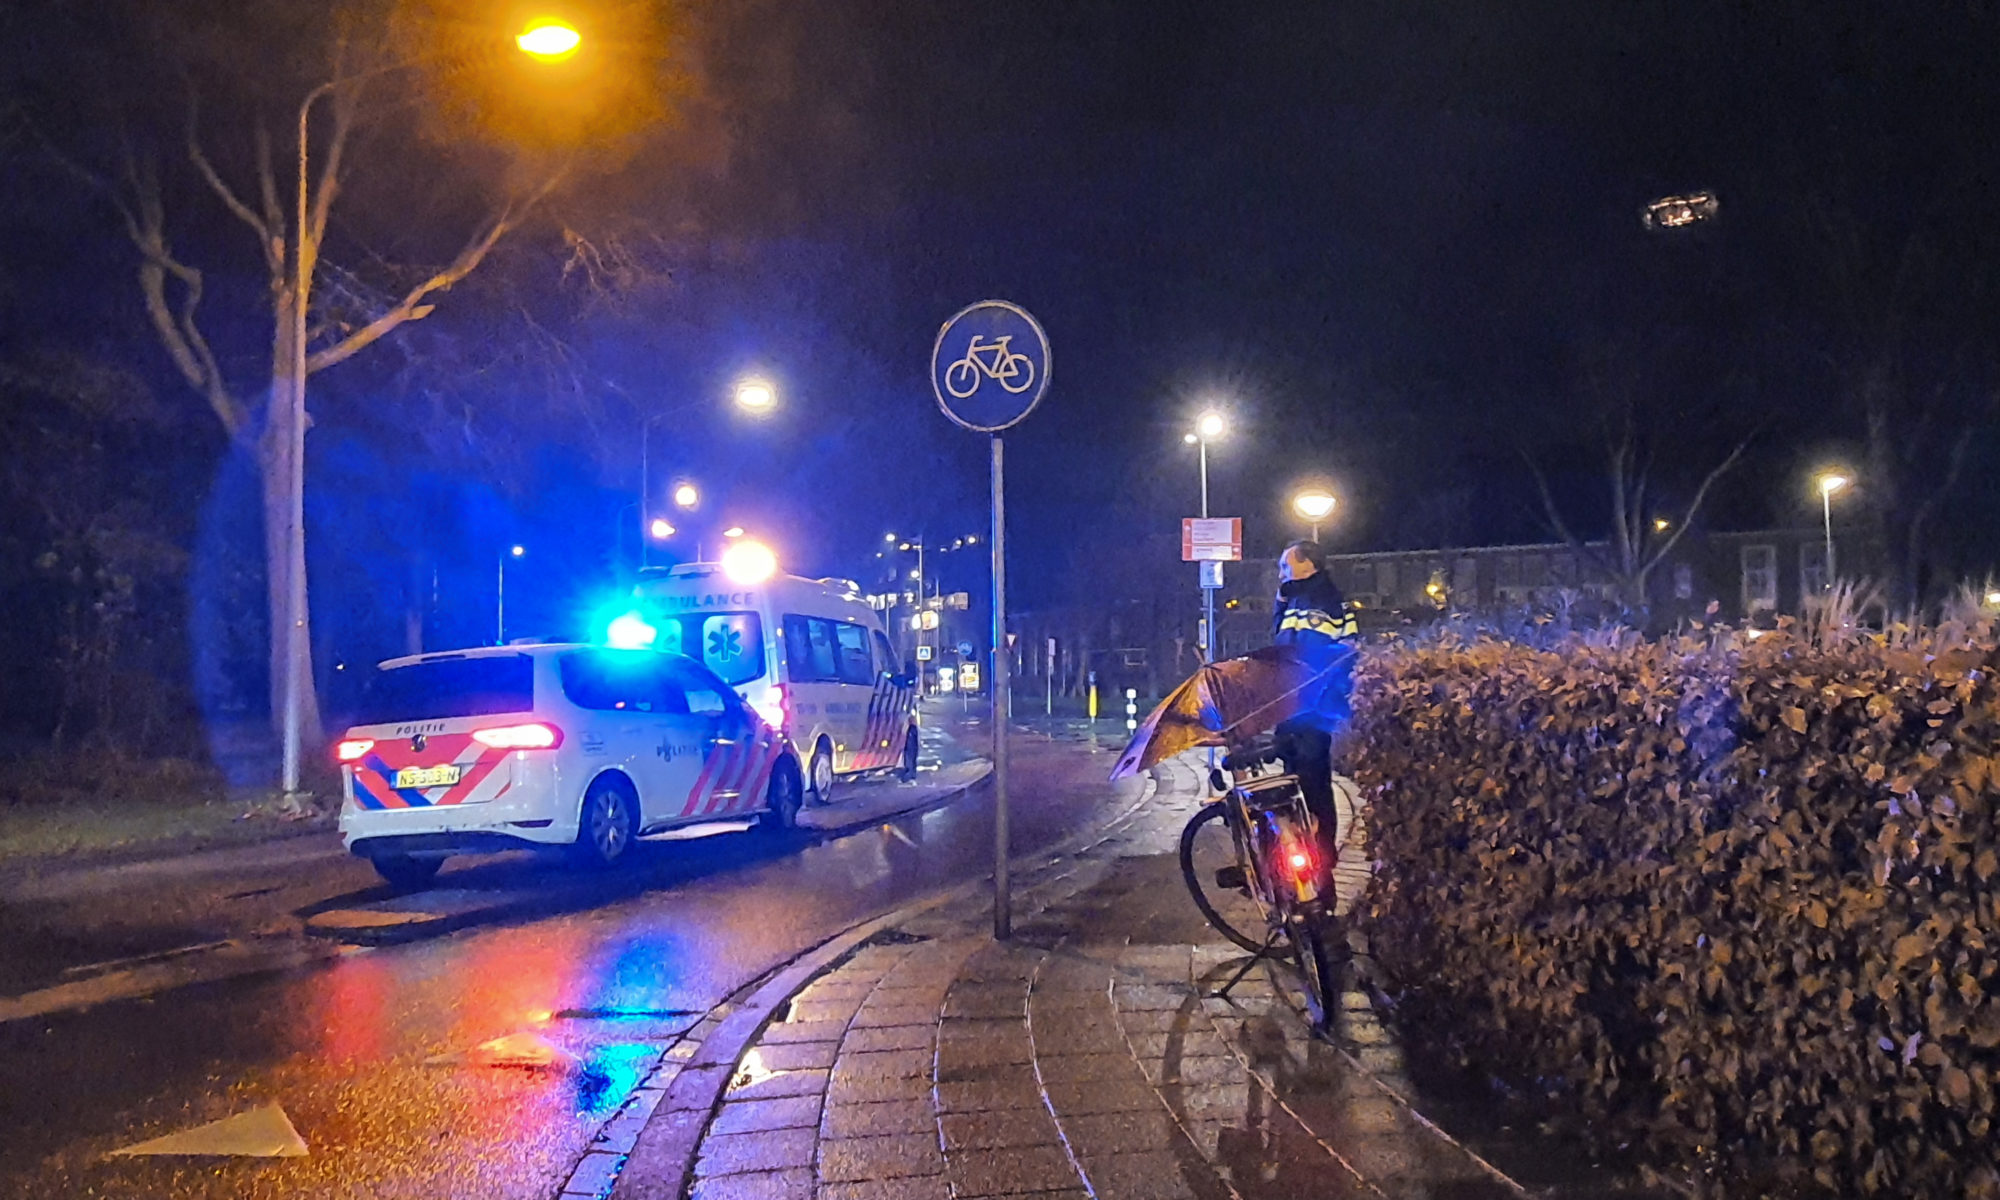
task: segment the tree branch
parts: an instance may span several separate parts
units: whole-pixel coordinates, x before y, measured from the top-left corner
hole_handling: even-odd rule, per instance
[[[230,212],[255,232],[268,267],[274,276],[283,274],[282,240],[277,230],[267,225],[261,216],[250,208],[221,177],[202,150],[198,134],[198,104],[190,99],[187,123],[186,148],[189,160],[210,189]]]
[[[323,241],[333,203],[338,191],[345,146],[351,133],[359,101],[360,86],[350,88],[336,87],[329,92],[329,102],[333,109],[333,133],[321,156],[321,165],[310,205],[310,244],[316,249]]]
[[[277,192],[269,128],[260,120],[255,133],[258,179],[264,223],[269,230],[275,231],[275,256],[281,267],[285,260],[288,222]]]
[[[511,204],[480,234],[470,240],[450,265],[433,274],[411,289],[390,309],[335,344],[310,355],[307,361],[307,373],[316,372],[346,360],[406,322],[426,317],[433,307],[424,300],[435,293],[448,290],[476,269],[497,243],[523,220],[528,212],[555,186],[559,176],[553,176],[519,205]]]
[[[1757,431],[1743,438],[1722,461],[1708,472],[1679,520],[1654,553],[1644,563],[1642,570],[1649,571],[1667,557],[1692,526],[1695,518],[1714,484],[1739,461],[1754,439]]]
[[[1612,577],[1617,578],[1619,573],[1605,558],[1571,532],[1561,514],[1545,475],[1537,462],[1523,450],[1522,455],[1535,479],[1543,504],[1545,514],[1557,536],[1581,556]]]
[[[138,277],[143,303],[160,342],[184,380],[204,397],[231,437],[238,435],[248,422],[243,406],[228,392],[215,357],[196,320],[204,289],[203,272],[175,258],[165,235],[163,208],[155,175],[128,157],[126,171],[136,205],[118,204],[125,217],[129,237],[141,255]],[[177,281],[183,290],[177,310],[168,296],[168,278]]]

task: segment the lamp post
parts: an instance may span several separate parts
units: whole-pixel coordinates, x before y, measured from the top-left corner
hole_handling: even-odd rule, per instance
[[[1831,496],[1849,485],[1850,480],[1845,476],[1836,472],[1822,472],[1815,480],[1822,499],[1825,554],[1825,575],[1823,590],[1831,590],[1835,577],[1835,546],[1831,524]]]
[[[1226,423],[1220,413],[1210,410],[1199,415],[1194,430],[1184,435],[1184,442],[1198,447],[1200,493],[1200,516],[1205,519],[1209,516],[1209,505],[1207,459],[1207,445],[1211,439],[1222,436],[1226,430]],[[1202,591],[1203,607],[1203,622],[1202,653],[1204,662],[1213,662],[1216,638],[1214,605],[1214,590],[1203,587]]]
[[[308,307],[318,249],[309,232],[309,116],[314,103],[340,86],[419,64],[406,60],[355,76],[327,81],[309,91],[298,109],[296,204],[293,246],[292,309],[288,427],[283,431],[288,502],[285,537],[286,633],[282,727],[282,790],[289,807],[299,805],[305,666],[309,661],[304,533],[304,469],[306,412]],[[559,61],[574,55],[582,39],[576,30],[556,20],[535,21],[515,39],[521,51],[541,61]]]
[[[1317,543],[1319,539],[1319,524],[1333,512],[1337,505],[1337,497],[1324,488],[1310,487],[1300,491],[1293,497],[1292,506],[1295,513],[1308,522],[1311,532],[1311,540]]]
[[[504,646],[506,642],[504,634],[504,595],[507,564],[510,558],[522,558],[525,553],[525,546],[518,544],[513,544],[496,556],[497,561],[496,612],[496,645]]]

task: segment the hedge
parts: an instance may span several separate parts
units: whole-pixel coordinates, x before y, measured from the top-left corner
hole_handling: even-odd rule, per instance
[[[2000,1000],[1993,937],[2000,937],[2000,687],[2000,648],[1984,643],[1890,645],[1881,637],[1824,647],[1782,631],[1750,643],[1712,632],[1666,641],[1607,638],[1539,648],[1491,640],[1396,649],[1370,657],[1357,679],[1357,721],[1344,756],[1375,804],[1376,886],[1361,925],[1399,1009],[1502,1077],[1565,1091],[1608,1139],[1639,1141],[1652,1164],[1697,1192],[2000,1197],[1991,1138],[2000,1068]]]

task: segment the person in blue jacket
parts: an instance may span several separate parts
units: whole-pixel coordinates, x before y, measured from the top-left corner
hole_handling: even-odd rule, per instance
[[[1327,573],[1325,551],[1316,541],[1297,541],[1287,546],[1279,562],[1280,583],[1273,616],[1273,644],[1292,647],[1316,676],[1299,695],[1299,711],[1274,729],[1279,753],[1298,780],[1306,802],[1319,823],[1329,864],[1338,825],[1332,790],[1331,744],[1333,735],[1349,723],[1358,631],[1341,592]]]

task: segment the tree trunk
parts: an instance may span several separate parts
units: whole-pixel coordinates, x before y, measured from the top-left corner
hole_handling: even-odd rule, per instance
[[[258,456],[261,476],[267,572],[269,695],[272,730],[283,739],[288,657],[291,645],[288,635],[291,572],[304,572],[304,538],[290,539],[294,398],[298,386],[293,349],[292,295],[288,289],[277,297],[272,380]],[[311,754],[324,740],[313,672],[308,610],[303,608],[299,616],[305,627],[300,670],[301,701],[300,722],[302,754]]]

